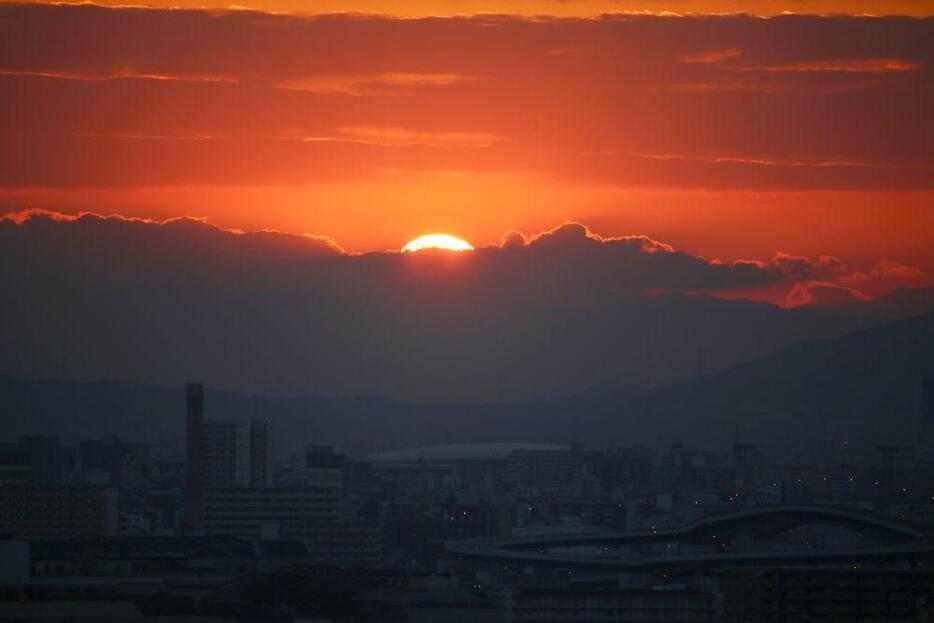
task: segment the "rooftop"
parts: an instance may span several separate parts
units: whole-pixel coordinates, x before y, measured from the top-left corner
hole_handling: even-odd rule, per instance
[[[428,446],[385,452],[367,456],[364,460],[374,462],[438,461],[455,460],[503,459],[515,450],[562,451],[570,450],[569,446],[515,442],[491,442],[493,443],[456,444]]]

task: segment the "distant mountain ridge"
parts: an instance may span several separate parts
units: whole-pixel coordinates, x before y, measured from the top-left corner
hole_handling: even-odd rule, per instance
[[[546,443],[580,441],[591,447],[640,444],[661,445],[678,440],[703,446],[725,447],[737,440],[768,442],[820,436],[880,443],[911,443],[920,425],[920,381],[924,375],[934,373],[934,311],[835,338],[800,342],[759,360],[706,376],[649,389],[603,386],[559,399],[493,403],[412,403],[376,397],[330,398],[311,396],[286,398],[245,395],[208,389],[206,412],[211,419],[269,417],[278,423],[281,452],[298,452],[305,443],[334,442],[352,454],[361,454],[421,445],[515,440]],[[81,382],[0,377],[0,406],[7,438],[22,433],[58,434],[67,440],[113,434],[123,438],[161,441],[179,446],[183,436],[183,389],[113,381]]]

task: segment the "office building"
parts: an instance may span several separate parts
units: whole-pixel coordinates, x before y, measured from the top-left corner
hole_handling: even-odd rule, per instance
[[[273,443],[274,429],[271,421],[255,419],[250,422],[249,457],[249,485],[253,487],[271,487],[273,483]]]

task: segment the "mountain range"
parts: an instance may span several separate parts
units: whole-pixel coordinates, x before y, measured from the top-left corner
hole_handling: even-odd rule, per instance
[[[359,454],[428,444],[500,441],[581,442],[590,447],[646,444],[658,446],[677,441],[704,447],[727,447],[735,441],[778,442],[807,438],[847,439],[867,443],[913,443],[920,426],[921,378],[934,372],[934,311],[836,337],[798,342],[766,357],[710,374],[648,388],[605,385],[556,399],[474,403],[417,403],[379,397],[263,396],[208,389],[206,411],[212,419],[269,418],[276,423],[279,452],[299,452],[305,443],[333,443],[351,454]],[[184,405],[182,388],[113,381],[82,382],[0,376],[0,397],[7,436],[54,431],[66,441],[109,434],[128,440],[148,440],[180,448],[183,437]],[[876,302],[880,308],[895,302]]]

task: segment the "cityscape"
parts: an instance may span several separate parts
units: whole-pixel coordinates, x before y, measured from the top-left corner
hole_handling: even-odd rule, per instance
[[[924,378],[917,446],[863,445],[826,437],[783,446],[745,440],[722,452],[673,442],[666,448],[506,442],[434,445],[355,456],[321,440],[309,440],[302,453],[279,453],[274,419],[227,420],[212,410],[210,388],[189,382],[173,416],[184,431],[184,447],[166,454],[150,443],[105,435],[68,444],[51,435],[24,435],[0,446],[0,520],[5,616],[25,603],[42,604],[59,620],[140,621],[703,621],[870,620],[928,620],[934,610],[934,378]]]

